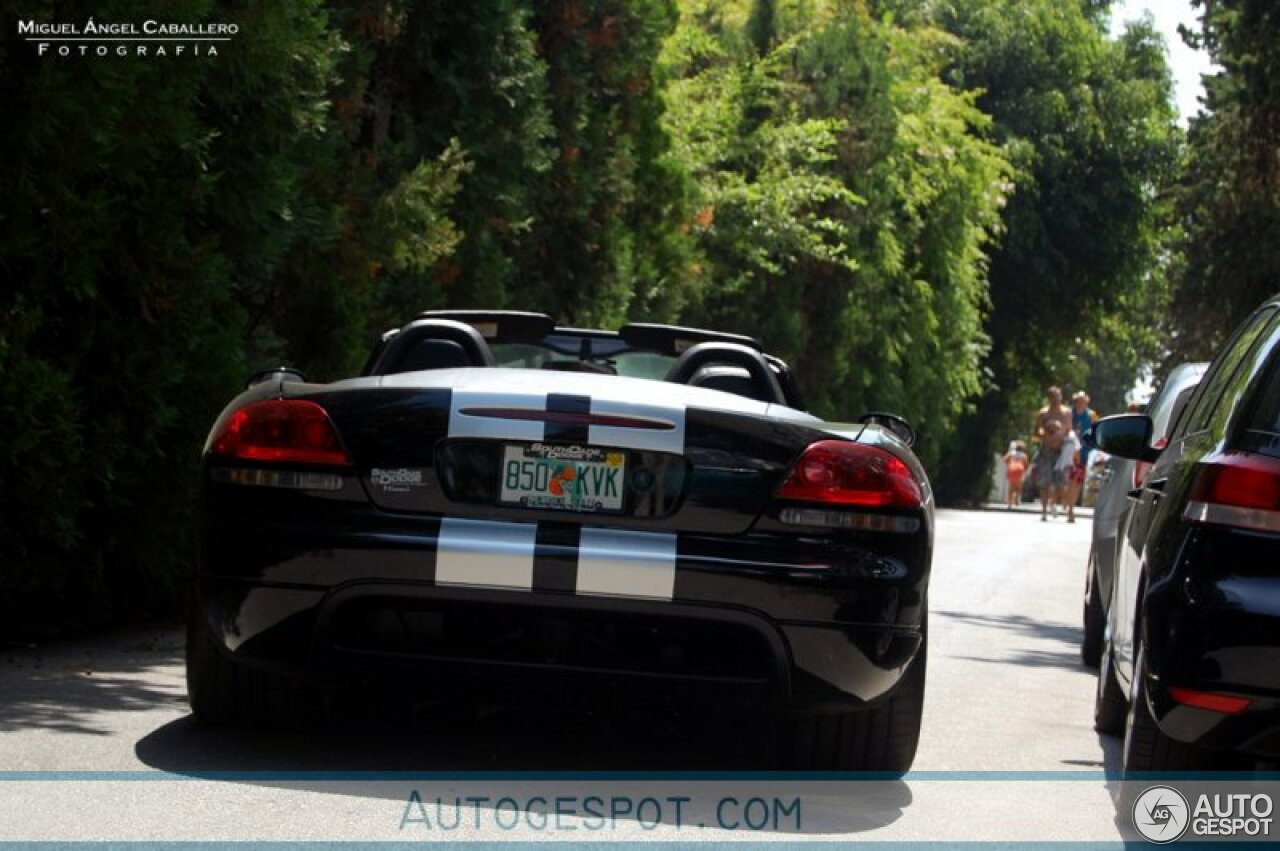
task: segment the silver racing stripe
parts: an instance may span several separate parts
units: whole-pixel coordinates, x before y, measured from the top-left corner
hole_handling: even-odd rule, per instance
[[[546,394],[517,394],[486,392],[455,389],[451,395],[448,436],[536,442],[544,439],[545,425],[542,421],[467,415],[461,412],[465,409],[504,409],[545,411],[547,401]]]
[[[672,424],[672,429],[638,429],[623,427],[591,425],[588,434],[588,440],[591,445],[596,445],[678,454],[683,454],[685,439],[685,409],[682,404],[662,405],[593,399],[590,410],[592,414],[621,416],[655,420]]]
[[[574,590],[576,594],[671,600],[674,594],[677,542],[677,534],[583,527],[580,534]],[[500,588],[529,591],[533,589],[537,528],[536,523],[509,523],[446,517],[442,519],[436,558],[435,580],[438,585]]]
[[[548,408],[547,393],[503,393],[456,389],[451,393],[448,436],[529,442],[542,442],[547,436],[547,423],[536,419],[525,420],[499,416],[485,416],[467,412],[504,410],[544,412]],[[591,424],[587,430],[587,444],[598,446],[679,454],[685,450],[686,412],[683,404],[660,404],[593,398],[590,407],[590,414],[629,417],[669,424],[671,428],[635,428],[623,426]]]
[[[581,532],[577,571],[576,590],[577,594],[617,596],[671,600],[674,592],[677,536],[672,533],[656,533],[584,527]]]
[[[436,584],[508,588],[528,590],[532,588],[537,525],[532,523],[505,523],[446,517],[442,519],[437,548],[435,578]]]

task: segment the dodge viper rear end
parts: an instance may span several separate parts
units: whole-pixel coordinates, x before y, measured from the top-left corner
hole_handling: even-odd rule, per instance
[[[657,702],[709,701],[764,709],[785,722],[795,762],[803,767],[905,771],[914,757],[924,693],[927,594],[933,522],[931,487],[909,447],[890,429],[873,424],[829,425],[797,409],[785,364],[761,353],[754,341],[661,326],[629,326],[616,333],[555,328],[549,319],[461,313],[429,315],[387,337],[360,378],[311,385],[284,371],[255,384],[229,404],[210,432],[204,456],[197,605],[188,630],[188,680],[193,711],[212,723],[286,718],[303,692],[404,675],[446,694],[538,689]]]

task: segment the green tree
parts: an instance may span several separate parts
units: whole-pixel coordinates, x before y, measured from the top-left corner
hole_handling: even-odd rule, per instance
[[[312,378],[328,379],[352,374],[379,333],[423,309],[462,305],[502,306],[519,293],[517,278],[528,243],[539,179],[547,170],[550,154],[544,63],[538,58],[527,5],[513,0],[476,6],[428,0],[334,4],[329,38],[340,48],[329,130],[306,155],[306,216],[317,225],[317,238],[296,246],[290,263],[272,282],[266,315],[279,358],[304,367]]]
[[[333,99],[336,130],[327,153],[313,158],[311,185],[332,219],[330,240],[301,251],[291,273],[278,282],[278,320],[291,358],[323,378],[351,372],[376,334],[422,309],[445,307],[508,307],[544,311],[571,322],[620,323],[628,314],[671,317],[690,288],[689,238],[681,229],[687,176],[668,151],[653,60],[673,17],[666,3],[601,2],[532,3],[508,0],[478,6],[434,0],[339,4],[331,12],[346,49]]]
[[[214,414],[245,377],[244,339],[265,286],[309,227],[291,214],[300,194],[301,153],[323,130],[331,54],[323,13],[314,1],[290,0],[250,13],[197,0],[183,0],[167,9],[175,20],[239,22],[242,32],[215,57],[41,57],[10,28],[0,38],[0,153],[0,181],[5,187],[0,222],[0,413],[7,435],[0,466],[0,619],[8,629],[40,629],[70,620],[88,623],[172,606],[191,550],[192,490],[201,442]],[[57,20],[133,20],[138,4],[121,2],[59,4]],[[23,5],[4,4],[8,22],[33,14]]]
[[[955,84],[978,94],[978,106],[992,117],[991,135],[1014,161],[1016,188],[1003,214],[1005,236],[991,258],[990,385],[951,441],[939,483],[944,500],[980,499],[984,494],[993,449],[1026,427],[1041,389],[1049,383],[1080,386],[1089,378],[1088,363],[1104,343],[1110,347],[1106,356],[1129,358],[1135,378],[1140,357],[1149,357],[1153,337],[1143,321],[1167,297],[1160,231],[1164,191],[1174,177],[1178,139],[1170,98],[1170,82],[1162,43],[1148,20],[1132,26],[1117,41],[1107,38],[1104,4],[1039,0],[987,0],[983,2],[938,5],[932,12],[938,22],[964,42],[947,75]]]
[[[686,221],[687,179],[682,165],[669,154],[669,140],[661,122],[663,106],[655,63],[663,41],[677,22],[671,0],[551,0],[533,5],[541,55],[547,66],[547,84],[555,152],[548,179],[542,186],[531,231],[534,251],[526,257],[518,306],[548,312],[572,323],[614,325],[631,316],[671,317],[683,304],[690,281],[689,244],[680,226]]]
[[[883,407],[905,414],[929,437],[919,447],[928,462],[936,462],[940,439],[979,387],[986,342],[981,323],[986,303],[985,247],[998,224],[998,210],[1007,186],[1007,165],[996,148],[980,137],[988,121],[974,106],[974,98],[945,85],[939,75],[952,40],[926,25],[908,30],[874,18],[856,3],[686,3],[681,27],[668,43],[663,59],[671,75],[668,123],[704,194],[693,227],[705,259],[705,293],[686,314],[693,320],[756,334],[795,366],[811,408],[829,417],[851,419],[864,410]]]

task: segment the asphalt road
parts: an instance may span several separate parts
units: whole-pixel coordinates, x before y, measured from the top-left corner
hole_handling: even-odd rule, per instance
[[[1118,815],[1102,770],[1115,768],[1117,743],[1091,731],[1094,676],[1078,660],[1080,594],[1089,541],[1089,521],[1040,523],[1033,513],[940,511],[931,595],[931,643],[924,731],[913,773],[901,781],[862,781],[734,774],[759,768],[767,731],[705,712],[664,719],[640,713],[549,716],[506,710],[461,719],[423,706],[411,713],[392,713],[371,696],[344,707],[344,718],[308,731],[253,733],[199,728],[186,714],[180,632],[165,628],[136,630],[76,643],[3,649],[0,661],[0,840],[290,840],[559,839],[585,841],[625,839],[1118,840],[1127,816]]]

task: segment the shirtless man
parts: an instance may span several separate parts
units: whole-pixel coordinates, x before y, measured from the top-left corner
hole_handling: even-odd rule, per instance
[[[1041,522],[1046,521],[1050,508],[1056,517],[1058,504],[1065,505],[1065,494],[1067,482],[1066,470],[1057,468],[1064,440],[1071,429],[1071,409],[1062,404],[1062,394],[1060,388],[1053,386],[1047,389],[1048,404],[1038,412],[1035,423],[1034,438],[1039,444],[1039,451],[1035,461],[1037,482],[1042,510]]]

